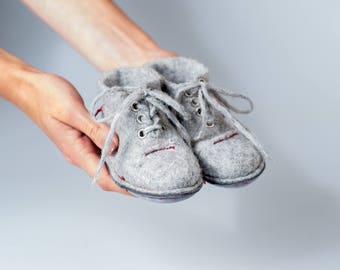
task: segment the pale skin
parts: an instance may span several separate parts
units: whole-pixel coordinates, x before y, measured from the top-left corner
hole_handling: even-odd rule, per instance
[[[108,131],[108,125],[100,124],[92,120],[79,93],[72,84],[60,76],[46,73],[35,68],[0,48],[0,97],[12,103],[30,117],[55,144],[68,162],[85,170],[91,178],[95,173],[99,161],[98,148],[102,147]],[[34,0],[22,0],[32,11],[69,42],[78,50],[100,71],[106,71],[116,67],[125,66],[139,66],[148,61],[159,58],[174,56],[172,52],[162,49],[140,28],[125,15],[115,4],[108,0],[60,0],[56,1]],[[119,192],[128,195],[128,192],[118,187],[112,180],[106,168],[103,168],[97,183],[103,190]],[[118,148],[119,140],[116,135],[112,143],[112,153]]]

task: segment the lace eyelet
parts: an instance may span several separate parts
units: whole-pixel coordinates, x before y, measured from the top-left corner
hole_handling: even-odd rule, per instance
[[[166,84],[163,83],[161,86],[161,90],[164,92],[167,92],[168,89]]]
[[[198,107],[199,105],[199,104],[196,99],[192,99],[191,102],[191,106],[194,107]]]
[[[207,121],[206,124],[207,127],[211,128],[215,126],[214,122]]]
[[[164,131],[167,129],[165,128],[167,127],[163,126],[160,128]]]
[[[192,95],[193,94],[189,91],[186,91],[185,94],[186,97],[191,97]]]
[[[138,133],[139,138],[145,138],[146,135],[144,131],[142,130],[141,129]]]
[[[137,111],[139,110],[138,105],[138,103],[137,102],[133,102],[131,105],[131,110],[136,112]]]
[[[201,78],[198,79],[200,83],[205,83],[207,81],[205,79],[201,77]]]
[[[197,108],[196,110],[196,114],[197,116],[201,116],[201,108]]]
[[[141,124],[143,123],[144,116],[145,115],[141,114],[137,116],[137,122]]]

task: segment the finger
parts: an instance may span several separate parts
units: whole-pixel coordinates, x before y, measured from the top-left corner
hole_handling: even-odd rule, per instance
[[[104,166],[101,171],[98,178],[97,183],[103,190],[108,191],[112,191],[120,193],[127,195],[132,195],[126,190],[121,188],[116,184],[115,184],[110,175],[106,167]],[[85,157],[80,160],[80,162],[79,166],[81,167],[92,177],[95,175],[99,161],[99,160],[98,156],[94,153],[89,153],[86,155],[82,155]]]
[[[77,110],[77,111],[74,115],[72,121],[73,126],[88,136],[98,147],[102,149],[105,143],[107,135],[108,135],[109,131],[109,127],[104,123],[98,123],[93,120],[88,113],[85,108]],[[117,134],[115,134],[111,144],[110,151],[111,152],[115,151],[117,149],[119,142]]]
[[[82,168],[87,172],[89,176],[93,177],[96,173],[99,162],[99,158],[96,152],[96,147],[92,143],[86,136],[81,136],[78,141],[74,143],[73,148],[71,155],[75,165]],[[121,188],[116,184],[115,184],[108,171],[105,165],[101,171],[98,178],[97,183],[103,190],[108,191],[113,191],[125,194],[130,195],[127,191]]]
[[[114,182],[111,178],[106,167],[107,166],[104,166],[98,180],[97,179],[97,184],[105,191],[115,192],[120,193],[126,195],[133,196],[132,194],[128,192],[128,190],[121,188],[116,184]]]

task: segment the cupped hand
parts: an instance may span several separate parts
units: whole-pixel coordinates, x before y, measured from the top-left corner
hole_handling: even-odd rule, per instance
[[[72,84],[66,80],[58,76],[49,74],[38,74],[30,88],[26,112],[38,125],[47,135],[61,151],[67,161],[83,169],[93,178],[99,161],[99,154],[109,130],[106,124],[93,121],[85,107],[83,100],[80,95]],[[120,188],[113,181],[105,166],[101,172],[97,182],[102,189],[106,191],[114,191],[126,194],[130,194],[127,191]],[[112,153],[118,146],[118,137],[115,135],[112,145]]]

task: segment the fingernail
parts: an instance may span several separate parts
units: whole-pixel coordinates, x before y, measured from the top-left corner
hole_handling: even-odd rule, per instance
[[[113,150],[111,152],[117,149],[119,144],[119,140],[117,134],[115,134],[113,138],[113,140],[112,144],[113,144],[111,149]]]
[[[118,142],[116,138],[117,137],[114,137],[112,143],[111,141],[110,153],[114,152],[116,150],[118,146]]]

